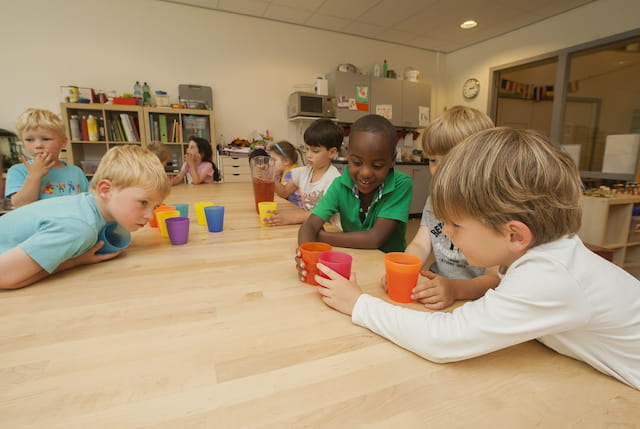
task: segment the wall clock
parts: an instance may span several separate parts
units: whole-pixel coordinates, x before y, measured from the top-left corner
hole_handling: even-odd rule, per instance
[[[470,78],[465,81],[463,85],[463,96],[467,99],[471,99],[475,98],[478,94],[480,90],[480,82],[474,78]]]

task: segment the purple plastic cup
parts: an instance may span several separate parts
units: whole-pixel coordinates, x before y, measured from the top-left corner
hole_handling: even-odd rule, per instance
[[[181,245],[185,244],[188,240],[189,232],[189,227],[190,221],[188,217],[174,217],[165,219],[168,234],[170,241],[173,245]]]

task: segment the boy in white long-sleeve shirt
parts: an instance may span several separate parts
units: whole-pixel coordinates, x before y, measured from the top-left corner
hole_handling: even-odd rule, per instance
[[[352,322],[368,328],[416,354],[436,362],[463,360],[534,339],[560,353],[585,362],[600,371],[640,390],[640,282],[625,271],[588,250],[576,235],[581,221],[581,180],[575,164],[568,155],[557,150],[541,135],[531,131],[496,128],[472,135],[449,153],[435,175],[432,190],[432,201],[435,215],[445,223],[444,231],[474,266],[501,266],[501,284],[478,300],[467,303],[450,313],[427,313],[396,306],[362,293],[353,276],[349,281],[319,263],[319,269],[329,275],[331,280],[316,276],[325,304],[352,316]]]

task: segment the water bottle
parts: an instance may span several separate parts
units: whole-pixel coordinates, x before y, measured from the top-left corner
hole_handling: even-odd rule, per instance
[[[142,104],[143,94],[142,87],[139,83],[139,81],[136,81],[134,85],[134,97],[138,98],[136,99],[137,103],[140,105]]]
[[[143,105],[147,106],[151,105],[151,97],[150,88],[147,82],[144,82],[142,89],[143,91]]]

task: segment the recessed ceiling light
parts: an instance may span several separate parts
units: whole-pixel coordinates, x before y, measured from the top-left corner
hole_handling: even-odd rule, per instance
[[[475,27],[478,25],[477,21],[473,20],[466,20],[459,26],[463,29],[470,29]]]

